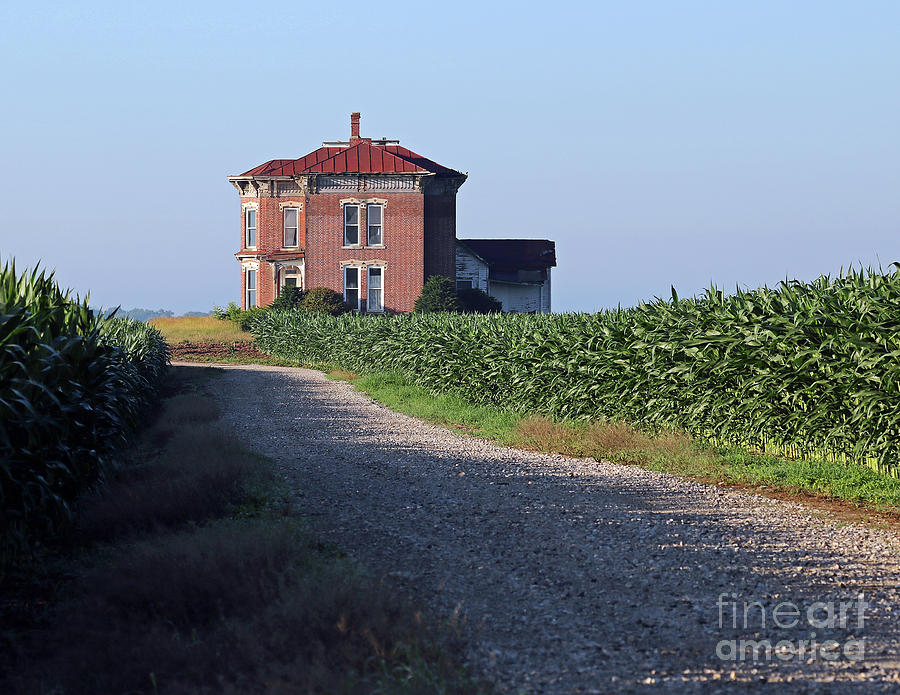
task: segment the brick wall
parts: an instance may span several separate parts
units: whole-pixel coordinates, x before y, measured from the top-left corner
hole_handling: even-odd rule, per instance
[[[384,307],[389,312],[410,312],[424,284],[424,201],[421,193],[317,193],[309,197],[307,215],[306,288],[324,286],[343,293],[343,278],[342,261],[384,261],[383,290]],[[347,198],[387,200],[383,214],[383,247],[361,247],[344,248],[343,210],[340,201]],[[366,242],[365,205],[361,205],[360,242]],[[367,292],[365,270],[360,272],[360,296],[365,299]]]
[[[424,194],[425,265],[424,272],[425,278],[435,275],[441,275],[455,280],[456,248],[456,193]]]
[[[455,278],[456,245],[456,193],[386,192],[353,192],[314,193],[308,196],[242,197],[240,202],[257,204],[257,237],[256,254],[264,255],[283,248],[283,202],[301,202],[298,237],[300,248],[305,250],[305,288],[324,286],[343,293],[343,261],[384,262],[383,281],[383,298],[385,310],[395,312],[411,312],[427,277],[435,274]],[[343,211],[340,200],[354,198],[364,201],[360,209],[360,242],[366,242],[365,200],[376,199],[387,201],[383,212],[383,245],[343,248]],[[269,305],[277,295],[274,265],[260,259],[257,280],[257,297],[259,306]],[[360,273],[360,298],[367,297],[366,273],[363,267]],[[241,209],[240,249],[244,250],[246,216]],[[241,268],[241,307],[246,305],[245,273]]]

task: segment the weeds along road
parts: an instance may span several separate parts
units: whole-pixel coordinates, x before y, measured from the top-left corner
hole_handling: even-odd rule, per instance
[[[450,432],[385,409],[345,383],[330,381],[316,371],[280,367],[232,366],[208,386],[224,409],[224,418],[248,446],[274,459],[292,485],[298,506],[324,539],[339,545],[377,575],[414,596],[439,617],[458,610],[465,619],[472,667],[506,693],[692,692],[897,692],[900,687],[900,625],[898,539],[890,532],[832,521],[795,504],[715,488],[628,466],[519,451]]]

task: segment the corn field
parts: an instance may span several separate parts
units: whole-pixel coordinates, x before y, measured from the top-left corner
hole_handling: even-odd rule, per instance
[[[114,451],[136,425],[154,397],[168,360],[168,349],[158,330],[130,319],[108,319],[93,312],[86,302],[58,289],[52,275],[36,270],[17,275],[13,262],[0,267],[0,561],[0,567],[61,526],[70,518],[70,506],[77,496],[99,480]]]
[[[338,366],[357,371],[400,370],[431,391],[456,391],[473,402],[572,420],[601,419],[625,421],[644,430],[678,429],[714,443],[743,446],[787,456],[811,456],[866,463],[886,472],[897,472],[900,441],[900,272],[851,270],[835,278],[824,276],[810,283],[787,281],[776,287],[727,294],[713,287],[700,297],[680,300],[673,289],[672,298],[594,314],[532,315],[479,315],[427,314],[381,317],[350,315],[335,317],[288,311],[260,313],[251,325],[259,348],[271,354],[314,366]]]

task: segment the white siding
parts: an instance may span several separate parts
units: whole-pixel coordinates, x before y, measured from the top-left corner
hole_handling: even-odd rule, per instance
[[[457,243],[456,250],[456,274],[457,280],[471,280],[473,287],[488,292],[488,276],[489,270],[486,264],[462,246]]]
[[[551,268],[546,268],[546,280],[543,285],[541,299],[541,313],[551,313]]]
[[[542,312],[542,283],[528,284],[495,282],[490,283],[490,294],[503,303],[503,312],[533,313]]]

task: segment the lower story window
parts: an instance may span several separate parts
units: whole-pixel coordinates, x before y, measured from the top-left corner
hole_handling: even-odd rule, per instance
[[[296,266],[286,266],[281,271],[281,286],[291,286],[300,287],[302,283],[301,278],[300,268]]]
[[[367,271],[367,312],[382,312],[384,308],[383,301],[383,268],[376,266],[370,266]]]
[[[248,309],[257,306],[257,270],[246,270],[246,305]]]
[[[474,288],[473,287],[473,280],[456,280],[456,290],[470,289]]]
[[[350,306],[353,310],[358,311],[360,307],[359,306],[360,295],[359,290],[359,267],[347,266],[344,269],[344,299]]]

